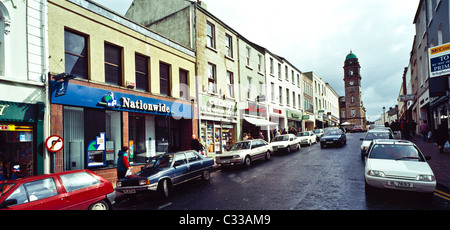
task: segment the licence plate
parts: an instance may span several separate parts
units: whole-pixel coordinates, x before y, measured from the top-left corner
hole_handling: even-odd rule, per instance
[[[127,194],[135,194],[136,192],[136,190],[134,189],[127,189],[122,191],[124,192],[122,193]]]
[[[411,188],[413,187],[413,183],[405,182],[392,181],[388,181],[388,185],[399,187],[406,188]]]
[[[333,141],[326,141],[327,144],[333,144]]]
[[[222,163],[230,163],[230,160],[223,160]]]

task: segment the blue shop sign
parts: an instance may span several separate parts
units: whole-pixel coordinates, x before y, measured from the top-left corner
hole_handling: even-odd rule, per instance
[[[64,105],[86,107],[121,111],[145,113],[150,114],[171,116],[188,119],[192,119],[192,106],[181,101],[168,101],[117,92],[74,84],[66,85],[66,93],[62,95],[58,93],[58,84],[51,84],[52,86],[51,103]]]

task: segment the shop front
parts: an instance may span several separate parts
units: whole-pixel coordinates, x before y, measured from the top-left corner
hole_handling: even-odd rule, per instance
[[[266,105],[260,103],[248,101],[246,108],[243,109],[241,113],[243,117],[242,122],[242,132],[252,136],[251,137],[255,139],[260,137],[260,132],[266,141],[270,141],[271,137],[270,129],[275,129],[279,123],[271,122],[267,120],[268,116],[268,110]]]
[[[289,129],[288,133],[292,128],[297,131],[302,131],[302,113],[292,110],[287,109],[286,113],[287,115],[288,125]]]
[[[303,125],[303,131],[311,131],[315,129],[315,116],[307,113],[307,114],[302,115]]]
[[[26,177],[41,174],[43,173],[43,151],[42,144],[44,139],[43,135],[44,103],[30,104],[4,101],[0,101],[0,181],[7,179]]]
[[[52,89],[52,134],[63,136],[65,144],[63,151],[57,154],[56,158],[61,159],[54,164],[54,171],[61,171],[87,168],[95,171],[110,181],[115,181],[115,176],[118,153],[122,146],[128,146],[130,150],[129,161],[136,166],[143,165],[150,157],[167,152],[189,149],[192,132],[192,107],[190,103],[179,100],[172,100],[147,94],[114,87],[102,86],[95,84],[71,80],[66,93],[59,97],[56,89]]]
[[[215,156],[215,154],[220,154],[224,152],[236,142],[237,138],[237,111],[236,102],[222,99],[205,95],[200,95],[199,99],[200,121],[200,135],[199,139],[206,148],[206,154],[209,156]]]

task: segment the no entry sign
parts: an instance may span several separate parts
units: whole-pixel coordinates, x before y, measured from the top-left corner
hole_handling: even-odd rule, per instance
[[[64,146],[64,142],[62,138],[60,136],[56,135],[51,135],[53,136],[49,136],[46,140],[45,143],[47,150],[54,153],[60,151]]]

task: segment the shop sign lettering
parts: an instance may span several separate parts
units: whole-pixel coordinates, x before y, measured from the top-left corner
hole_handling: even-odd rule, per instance
[[[129,98],[122,97],[122,108],[127,109],[136,109],[145,111],[158,112],[165,113],[169,113],[170,111],[170,107],[169,107],[164,104],[159,103],[157,104],[150,104],[142,102],[142,100],[131,101]]]
[[[206,102],[206,103],[201,106],[200,105],[200,110],[204,112],[220,114],[224,114],[227,116],[235,116],[235,102],[230,102],[218,99],[213,98],[209,98]]]

